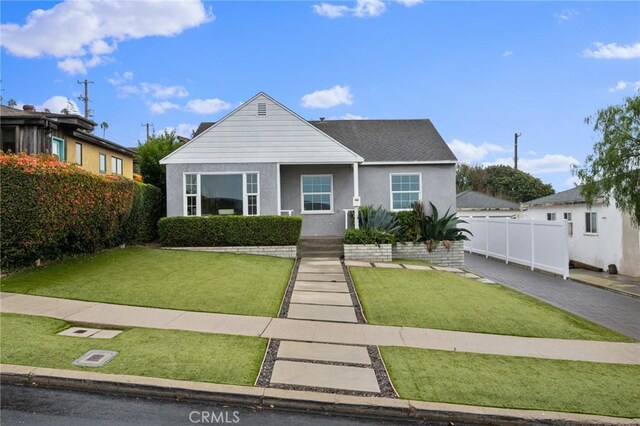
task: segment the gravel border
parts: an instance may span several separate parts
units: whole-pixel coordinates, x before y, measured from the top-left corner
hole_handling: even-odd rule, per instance
[[[277,318],[286,318],[288,313],[290,302],[292,295],[300,264],[301,258],[297,257],[294,263],[289,281],[286,288]]]
[[[352,301],[358,323],[359,324],[367,324],[367,321],[363,313],[362,307],[356,292],[355,287],[349,272],[348,267],[345,263],[343,257],[340,260],[343,271],[343,275],[345,276],[347,285]]]

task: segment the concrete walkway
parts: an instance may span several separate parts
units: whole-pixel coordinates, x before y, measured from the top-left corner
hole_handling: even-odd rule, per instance
[[[613,291],[633,297],[640,298],[640,278],[636,278],[622,275],[612,275],[606,272],[598,272],[582,269],[571,269],[569,273],[569,277],[571,280],[586,284],[595,286]]]
[[[628,343],[532,338],[402,327],[381,326],[315,321],[191,312],[166,309],[147,308],[7,293],[0,293],[0,312],[52,317],[75,323],[102,325],[118,327],[142,327],[252,336],[305,342],[356,345],[398,346],[417,348],[502,355],[640,365],[640,343]]]
[[[589,320],[636,339],[640,339],[640,299],[625,296],[617,293],[538,272],[533,271],[516,265],[506,264],[501,261],[465,253],[465,268],[471,272],[483,276],[560,308],[566,310]]]

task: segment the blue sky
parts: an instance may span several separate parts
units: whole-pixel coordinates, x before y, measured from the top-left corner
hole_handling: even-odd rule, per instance
[[[512,162],[513,132],[520,132],[520,166],[562,191],[572,186],[570,164],[582,161],[591,151],[595,136],[583,120],[602,107],[621,102],[640,88],[640,2],[442,2],[362,0],[352,2],[294,1],[267,2],[135,1],[110,0],[106,2],[80,1],[66,2],[1,1],[1,73],[4,103],[9,99],[59,111],[69,99],[83,109],[77,98],[83,88],[76,81],[89,79],[94,121],[109,123],[106,137],[128,147],[145,138],[143,123],[150,122],[157,132],[171,127],[186,135],[202,121],[215,121],[259,91],[264,91],[306,118],[430,118],[462,162],[491,164]]]

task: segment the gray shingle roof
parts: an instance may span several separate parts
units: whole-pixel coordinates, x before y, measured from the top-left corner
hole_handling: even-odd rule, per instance
[[[571,189],[547,196],[532,200],[523,204],[526,206],[544,205],[553,204],[567,204],[584,203],[585,201],[584,197],[580,193],[580,187],[576,187]]]
[[[456,161],[456,158],[429,119],[405,119],[401,120],[338,120],[308,121],[313,125],[364,158],[366,162],[429,161]],[[216,122],[202,122],[196,131],[195,137],[209,128]]]
[[[494,197],[489,195],[474,191],[464,191],[464,192],[457,194],[456,204],[458,209],[483,209],[492,210],[503,209],[520,210],[520,205],[514,202]]]
[[[364,158],[366,162],[427,161],[457,161],[455,156],[429,119],[405,119],[403,120],[336,120],[310,121],[310,123]]]

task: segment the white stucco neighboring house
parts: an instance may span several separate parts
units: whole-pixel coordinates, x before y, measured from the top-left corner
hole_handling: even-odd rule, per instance
[[[429,119],[357,120],[330,120],[308,121],[261,91],[216,123],[203,123],[192,140],[160,161],[166,165],[167,216],[244,215],[299,215],[303,217],[302,237],[330,236],[343,237],[348,215],[358,205],[382,206],[390,211],[407,210],[414,201],[432,202],[440,211],[456,212],[455,181],[457,159]]]
[[[569,259],[607,270],[609,264],[615,264],[619,274],[635,277],[640,277],[640,229],[632,225],[630,215],[622,212],[616,207],[615,202],[611,199],[609,204],[605,203],[605,198],[597,199],[592,206],[588,207],[578,187],[524,203],[521,217],[526,219],[543,220],[567,220],[569,224]]]

